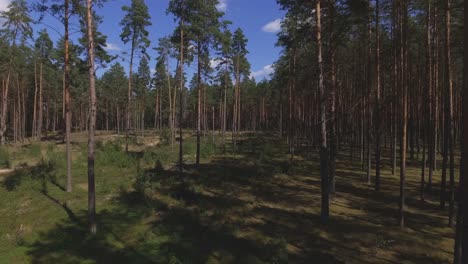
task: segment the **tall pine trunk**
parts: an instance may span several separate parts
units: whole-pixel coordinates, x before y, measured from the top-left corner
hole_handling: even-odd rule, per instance
[[[445,80],[448,91],[445,93],[447,98],[446,103],[446,122],[447,126],[446,128],[445,137],[448,138],[445,155],[449,160],[449,171],[450,175],[449,182],[449,226],[453,226],[453,219],[455,187],[455,179],[454,156],[454,135],[453,116],[454,112],[453,107],[453,87],[451,67],[452,62],[451,55],[450,43],[451,39],[451,17],[450,13],[451,5],[451,0],[446,0],[445,13],[445,74],[446,78]]]
[[[331,71],[330,94],[331,99],[330,102],[330,136],[329,140],[330,144],[330,163],[329,170],[330,188],[330,192],[333,196],[336,190],[335,185],[336,160],[337,150],[336,120],[336,75],[335,52],[334,24],[335,0],[329,0],[330,24],[330,57]]]
[[[131,49],[130,57],[129,74],[128,89],[127,93],[127,97],[126,118],[126,139],[125,150],[128,154],[129,137],[130,123],[130,112],[132,93],[132,82],[133,72],[132,74],[133,67],[133,63],[135,47],[135,36],[134,34],[132,38]]]
[[[401,158],[400,163],[400,190],[399,213],[399,224],[402,229],[405,225],[404,215],[405,207],[405,195],[406,173],[407,144],[408,111],[408,82],[407,78],[408,74],[407,55],[406,39],[407,19],[407,5],[406,0],[402,0],[400,8],[400,55],[400,81],[402,92],[402,110],[401,139],[400,154]]]
[[[454,264],[459,264],[468,263],[468,212],[467,208],[468,202],[468,178],[468,164],[467,160],[468,150],[468,130],[466,126],[468,123],[468,69],[467,65],[468,61],[466,54],[464,54],[463,84],[462,99],[462,129],[462,134],[461,138],[462,142],[461,147],[460,176],[460,181],[458,191],[459,192],[458,199],[458,210],[457,214],[455,238],[454,259]],[[468,34],[468,27],[465,19],[464,32],[464,49],[468,50],[468,45],[466,41],[466,37]],[[464,7],[466,11],[468,8],[468,1],[464,1]]]
[[[64,65],[65,69],[64,74],[64,87],[65,95],[64,93],[65,103],[65,134],[66,148],[67,170],[67,192],[72,192],[72,180],[71,167],[72,163],[71,156],[71,97],[70,92],[71,80],[71,76],[69,46],[69,0],[65,0],[65,5],[64,28],[65,26],[64,43],[65,47],[64,48]]]
[[[95,72],[94,50],[93,29],[92,0],[87,0],[87,26],[88,48],[88,53],[89,59],[88,63],[89,71],[89,111],[88,144],[88,219],[90,231],[94,235],[97,230],[96,220],[95,199],[95,169],[94,171],[95,152],[94,148],[95,144],[95,136],[96,114],[97,109],[96,102]]]
[[[322,49],[321,26],[321,6],[320,1],[317,1],[316,6],[316,24],[317,54],[317,58],[319,73],[319,77],[318,84],[320,99],[321,142],[320,153],[320,162],[321,184],[321,220],[324,224],[328,222],[329,214],[329,178],[328,176],[329,164],[328,160],[329,158],[327,142],[326,104],[327,98],[325,94],[324,78],[324,74],[322,56]]]
[[[381,117],[381,92],[380,69],[380,47],[379,24],[379,0],[376,0],[376,24],[375,28],[376,46],[375,55],[376,53],[376,89],[375,118],[375,168],[376,172],[375,185],[375,190],[378,191],[380,190],[381,178],[380,168],[381,156],[381,135],[382,131],[381,126],[382,126]]]
[[[37,135],[38,142],[39,140],[40,142],[42,135],[43,113],[43,66],[42,57],[39,69],[39,92],[38,109],[39,107],[38,116]]]
[[[183,22],[181,22],[180,25],[181,29],[180,36],[180,55],[179,70],[180,86],[179,107],[179,169],[182,174],[183,171],[183,135],[182,131],[183,111],[183,100],[184,80],[183,76],[184,54],[184,35]]]

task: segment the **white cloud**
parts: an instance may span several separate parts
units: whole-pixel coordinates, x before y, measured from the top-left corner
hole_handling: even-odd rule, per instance
[[[280,19],[275,19],[275,20],[268,23],[262,27],[262,30],[265,32],[272,33],[276,33],[280,31],[281,29],[281,25],[282,19],[278,18]]]
[[[10,4],[11,0],[0,0],[0,12],[8,11],[8,5]],[[0,28],[3,28],[5,20],[2,18],[0,18]]]
[[[107,51],[121,51],[121,48],[116,44],[110,43],[106,43],[106,46],[103,48]]]
[[[7,11],[8,9],[8,5],[10,4],[11,0],[0,0],[0,11]]]
[[[212,69],[215,69],[218,65],[219,67],[220,61],[220,60],[216,58],[215,59],[211,59],[210,61],[210,65]]]
[[[256,71],[252,72],[250,76],[250,78],[254,77],[256,79],[261,79],[265,77],[266,77],[274,72],[274,70],[273,65],[267,65],[263,67],[263,69]]]
[[[218,0],[218,5],[217,3],[216,7],[218,10],[219,11],[226,12],[227,8],[227,1],[229,0]]]

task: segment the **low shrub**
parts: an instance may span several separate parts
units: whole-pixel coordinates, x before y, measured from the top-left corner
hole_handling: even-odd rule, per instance
[[[106,143],[96,151],[96,164],[99,164],[103,166],[116,166],[120,168],[127,168],[132,167],[136,165],[136,159],[126,154],[123,150],[121,145],[113,142]]]
[[[1,148],[0,146],[0,168],[10,168],[11,164],[10,163],[10,158],[8,150],[5,148]]]
[[[159,135],[161,144],[164,145],[168,145],[171,141],[171,130],[167,128],[163,128],[165,129],[161,129]]]
[[[27,147],[28,153],[30,156],[35,157],[40,157],[41,155],[41,145],[37,144],[33,144],[35,143],[32,144]]]

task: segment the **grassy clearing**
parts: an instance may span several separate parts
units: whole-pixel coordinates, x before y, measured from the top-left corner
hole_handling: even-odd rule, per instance
[[[203,137],[202,163],[198,169],[193,164],[195,157],[195,139],[190,137],[184,141],[184,159],[187,163],[182,174],[174,167],[178,158],[177,145],[172,149],[169,141],[151,137],[137,138],[131,143],[129,156],[123,152],[122,139],[111,135],[103,135],[96,151],[96,173],[98,220],[98,235],[89,237],[86,230],[87,183],[86,166],[86,143],[74,134],[73,161],[74,192],[65,193],[65,158],[64,147],[59,141],[9,149],[9,159],[15,166],[26,162],[28,166],[3,179],[0,188],[0,263],[257,263],[450,263],[453,247],[453,229],[447,227],[446,212],[438,209],[437,197],[428,195],[427,202],[419,201],[418,189],[420,169],[411,165],[408,172],[407,229],[401,230],[397,225],[398,177],[390,174],[389,160],[385,160],[381,192],[377,193],[367,183],[358,161],[349,159],[349,150],[343,148],[337,160],[337,193],[331,203],[331,222],[324,226],[319,222],[320,186],[318,157],[311,151],[302,151],[292,164],[284,154],[284,142],[268,135],[255,136],[247,135],[234,147],[230,145],[223,156],[219,138],[209,136]],[[440,170],[434,178],[439,179]]]

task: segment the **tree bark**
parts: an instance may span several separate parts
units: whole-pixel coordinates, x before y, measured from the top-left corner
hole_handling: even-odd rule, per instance
[[[318,80],[320,100],[320,110],[321,132],[320,164],[321,182],[321,219],[322,223],[327,223],[329,216],[329,176],[328,178],[329,162],[328,163],[329,156],[327,142],[326,104],[327,99],[325,93],[324,78],[324,74],[322,56],[322,49],[321,26],[321,1],[317,1],[316,6],[316,24],[317,54],[317,58],[319,73],[319,80]]]
[[[126,118],[126,141],[125,150],[127,154],[128,152],[129,139],[130,119],[130,112],[132,93],[132,79],[133,75],[132,73],[133,67],[133,63],[135,47],[135,32],[132,38],[131,49],[130,57],[129,74],[129,78],[127,96]]]
[[[94,168],[95,154],[94,148],[95,144],[95,136],[96,114],[97,109],[96,102],[95,72],[94,48],[93,29],[92,0],[87,0],[87,34],[88,38],[89,74],[89,106],[90,112],[89,117],[88,140],[88,219],[90,231],[94,235],[97,231],[95,204],[95,172]]]
[[[201,45],[199,42],[197,47],[198,53],[198,57],[197,61],[198,65],[197,70],[197,132],[196,153],[196,166],[199,167],[200,161],[200,145],[201,123],[201,92],[202,86],[201,79],[202,61],[200,57],[201,57]]]
[[[65,77],[64,81],[65,101],[65,127],[66,133],[65,137],[66,145],[67,173],[67,192],[72,192],[72,179],[71,168],[72,164],[71,155],[71,100],[70,91],[71,81],[69,49],[69,0],[65,0],[65,6],[64,25],[65,29],[64,40],[65,49],[64,56]]]
[[[451,37],[451,29],[450,31],[451,23],[451,0],[446,0],[445,13],[445,25],[446,29],[445,36],[445,65],[446,85],[448,90],[445,94],[447,98],[445,103],[447,104],[445,113],[446,115],[446,122],[447,126],[446,128],[445,137],[448,138],[445,155],[449,161],[449,171],[450,175],[449,182],[449,226],[453,226],[453,217],[455,194],[455,179],[454,156],[454,134],[453,117],[454,113],[453,106],[453,91],[452,70],[451,66],[452,62],[450,45]]]
[[[180,25],[181,29],[180,44],[180,58],[179,69],[180,77],[179,75],[180,81],[180,86],[179,107],[179,160],[179,168],[181,174],[183,171],[183,135],[182,131],[183,109],[183,100],[184,80],[183,76],[184,54],[184,35],[183,22],[181,22]]]
[[[375,190],[380,192],[381,178],[380,168],[381,154],[381,134],[382,130],[381,128],[382,124],[381,119],[381,91],[380,68],[380,46],[379,25],[380,21],[379,20],[379,0],[376,0],[376,27],[375,25],[376,48],[375,52],[376,56],[376,89],[375,118],[375,164],[376,175],[375,182]]]
[[[463,61],[464,61],[463,78],[462,103],[462,123],[461,150],[460,173],[460,181],[458,191],[458,210],[457,214],[455,238],[454,259],[454,264],[461,264],[468,263],[468,212],[467,208],[468,204],[468,180],[467,176],[468,174],[468,164],[467,160],[468,150],[468,130],[466,126],[468,123],[468,69],[467,65],[468,61],[466,54],[464,54]],[[468,44],[466,41],[466,37],[468,34],[468,26],[465,18],[464,27],[464,49],[468,50]],[[468,11],[468,1],[464,1],[464,9]]]
[[[39,92],[38,109],[39,107],[38,116],[37,135],[38,142],[39,141],[41,141],[42,134],[43,114],[43,63],[41,60],[39,71]]]
[[[406,30],[407,22],[407,4],[406,0],[403,0],[401,4],[400,11],[400,66],[400,78],[402,90],[402,115],[401,136],[400,157],[401,155],[400,176],[400,190],[399,213],[399,220],[400,228],[404,228],[405,224],[404,218],[405,196],[406,167],[407,145],[407,135],[408,103],[408,90],[407,73],[408,70],[407,63]]]
[[[335,52],[334,24],[335,0],[329,0],[330,24],[330,57],[331,71],[330,94],[330,126],[330,136],[329,140],[330,144],[330,158],[329,165],[330,192],[333,196],[336,190],[335,185],[336,160],[337,150],[336,122],[336,75]]]
[[[34,62],[34,88],[35,86],[34,93],[34,98],[33,107],[32,126],[31,137],[36,137],[36,130],[37,122],[36,118],[37,114],[36,115],[37,107],[37,93],[38,89],[37,72],[37,64],[38,63]]]

